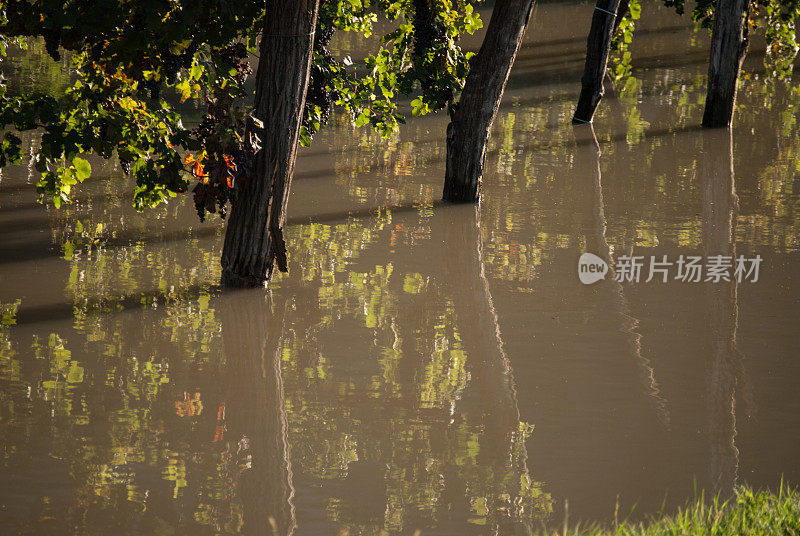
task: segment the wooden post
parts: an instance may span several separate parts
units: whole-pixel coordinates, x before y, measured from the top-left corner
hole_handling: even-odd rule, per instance
[[[620,24],[622,19],[628,8],[629,0],[598,0],[594,10],[590,31],[587,40],[587,51],[584,71],[581,81],[582,87],[575,113],[572,120],[573,124],[590,123],[598,105],[604,94],[603,80],[605,76],[612,39]]]

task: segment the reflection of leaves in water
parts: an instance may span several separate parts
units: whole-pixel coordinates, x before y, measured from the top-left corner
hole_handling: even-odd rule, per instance
[[[299,233],[307,241],[301,250],[314,259],[305,261],[304,279],[319,280],[318,300],[320,308],[309,328],[309,311],[303,311],[292,324],[291,335],[283,350],[290,422],[293,465],[321,479],[346,479],[353,463],[376,463],[385,468],[386,510],[383,517],[384,530],[403,530],[409,504],[425,520],[440,519],[454,506],[443,502],[445,488],[454,477],[466,483],[467,496],[462,499],[468,505],[488,501],[490,506],[482,515],[474,514],[476,522],[494,524],[499,514],[539,517],[549,511],[549,499],[529,477],[512,477],[513,468],[491,468],[479,459],[484,426],[454,408],[469,383],[468,356],[462,348],[453,308],[447,301],[435,300],[418,292],[425,285],[427,294],[436,292],[419,273],[397,274],[392,264],[378,265],[368,272],[350,270],[337,277],[345,266],[327,264],[337,258],[338,240],[331,240],[331,234],[348,229],[350,237],[361,237],[367,244],[377,239],[375,234],[383,229],[400,241],[411,240],[412,235],[391,225],[390,215],[376,217],[370,233],[360,229],[362,222],[348,222],[347,227],[312,226]],[[316,340],[336,331],[339,322],[355,319],[372,341],[370,349],[362,348],[350,357],[346,369],[322,355],[305,367],[301,355],[316,353]],[[328,516],[354,532],[375,530],[352,513],[347,502],[335,498],[328,503]],[[428,302],[422,323],[409,332],[400,305],[410,299]],[[377,370],[364,378],[347,373],[361,363],[378,355]],[[400,363],[417,360],[417,353],[422,360],[410,386],[402,376]],[[364,419],[359,405],[363,396],[370,398],[371,414],[383,417]],[[523,433],[519,434],[515,456],[522,456]],[[313,245],[315,239],[333,245],[328,251]],[[426,419],[415,417],[417,411],[425,411]]]
[[[16,318],[17,312],[22,301],[20,298],[11,303],[4,303],[0,302],[0,326],[10,326],[16,324]]]
[[[16,323],[16,314],[21,302],[19,299],[12,303],[4,303],[0,302],[0,381],[5,382],[9,385],[13,385],[18,384],[21,380],[22,370],[15,343],[10,338],[10,327]],[[0,402],[6,402],[2,393],[0,393]]]
[[[62,96],[71,83],[71,78],[74,74],[70,54],[64,54],[60,61],[55,62],[45,50],[44,40],[40,39],[26,38],[24,42],[24,48],[13,46],[8,48],[7,57],[2,64],[2,71],[7,81],[10,95],[29,94],[48,94],[57,98]]]
[[[456,474],[468,484],[467,504],[487,499],[490,512],[477,517],[490,524],[503,497],[525,500],[538,485],[482,465],[479,454],[483,428],[466,414],[451,411],[470,381],[465,367],[469,357],[461,348],[451,305],[428,305],[423,323],[404,331],[401,304],[410,299],[424,303],[435,290],[420,273],[398,273],[391,261],[359,270],[352,266],[365,251],[392,238],[400,245],[428,239],[430,209],[421,208],[419,224],[393,225],[391,211],[334,225],[310,224],[291,228],[288,234],[296,252],[294,277],[313,299],[293,309],[282,350],[293,465],[307,474],[330,480],[347,478],[353,464],[366,459],[388,468],[381,478],[386,492],[386,519],[376,527],[363,525],[366,530],[401,530],[409,511],[422,509],[425,519],[435,519],[449,510],[441,502],[445,475]],[[116,225],[100,226],[108,216],[102,213],[87,218],[79,211],[63,211],[57,217],[56,236],[75,247],[65,260],[70,266],[66,294],[76,304],[69,343],[57,335],[35,344],[44,382],[33,398],[57,405],[55,414],[71,418],[55,424],[60,433],[72,438],[53,452],[70,463],[78,486],[93,499],[74,511],[78,515],[112,509],[121,513],[121,502],[148,505],[148,494],[161,488],[145,478],[145,465],[155,469],[167,499],[182,499],[190,493],[197,501],[172,506],[187,509],[187,524],[211,525],[221,532],[234,532],[241,523],[241,511],[231,486],[236,449],[220,430],[219,417],[198,409],[197,400],[210,407],[218,406],[212,385],[225,366],[214,296],[206,292],[184,294],[170,283],[182,280],[185,285],[210,280],[216,245],[201,246],[176,259],[167,248],[153,248],[143,243],[119,247],[108,244]],[[376,371],[365,378],[352,378],[324,354],[310,360],[303,355],[319,351],[314,343],[345,319],[354,319],[373,342],[357,359],[377,359]],[[129,314],[112,314],[126,292],[134,292],[151,277],[165,297],[143,303],[131,330]],[[35,385],[29,370],[20,374],[11,340],[2,340],[3,376],[23,385]],[[344,502],[329,504],[330,518],[346,526],[363,526]],[[387,416],[381,420],[365,420],[360,413],[362,395]],[[404,342],[422,353],[417,375],[404,378],[403,363],[415,359]],[[18,448],[26,448],[23,438],[13,438]],[[277,279],[274,292],[280,292],[284,279]],[[183,436],[183,426],[198,430]],[[202,384],[186,384],[187,375]],[[18,412],[11,421],[28,418]],[[442,444],[442,433],[452,438]]]

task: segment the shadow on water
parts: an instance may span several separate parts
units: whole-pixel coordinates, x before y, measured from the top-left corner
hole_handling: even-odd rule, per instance
[[[145,233],[120,231],[112,238],[103,240],[103,248],[122,248],[137,244],[153,244],[173,242],[194,238],[206,238],[215,236],[221,233],[220,227],[208,224],[202,227],[183,230],[163,232],[149,235]],[[349,218],[369,217],[383,210],[400,211],[416,210],[424,201],[356,210],[336,212],[314,216],[292,217],[287,218],[287,225],[300,225],[310,223],[325,223],[339,221]],[[38,247],[12,246],[0,247],[0,264],[10,264],[30,261],[51,256]],[[690,125],[684,127],[646,130],[643,134],[644,139],[664,137],[701,130],[700,125]],[[47,230],[51,225],[48,221],[41,218],[31,218],[19,224],[18,228]],[[542,142],[529,145],[528,150],[532,152],[541,152],[563,145],[560,143]],[[444,163],[444,155],[426,158],[423,165],[432,166],[435,170],[436,164]],[[627,140],[627,134],[623,132],[610,135],[610,141],[620,142]],[[579,138],[574,143],[579,146],[597,142],[587,138]],[[496,148],[487,151],[487,157],[497,157],[502,149]],[[427,202],[439,206],[440,199]],[[573,141],[566,144],[571,145]]]
[[[215,294],[221,291],[220,287],[216,285],[193,285],[184,288],[174,289],[170,292],[155,290],[119,296],[112,295],[88,297],[78,302],[68,302],[31,307],[20,307],[17,313],[16,323],[20,325],[53,322],[74,318],[76,308],[87,313],[101,313],[105,314],[130,310],[171,305],[177,302],[196,300],[199,296]]]
[[[676,135],[701,131],[702,127],[698,124],[693,124],[675,128],[658,128],[646,130],[642,133],[642,138],[646,140],[671,137]],[[537,142],[526,144],[526,151],[533,153],[544,152],[559,147],[592,145],[595,142],[590,139],[582,137],[573,142],[551,141]],[[444,162],[446,157],[443,155],[438,154],[424,159],[424,165],[435,168]],[[627,141],[628,133],[624,132],[615,132],[607,137],[608,141],[617,142],[623,142]],[[503,149],[499,148],[493,148],[486,151],[488,162],[490,158],[496,158],[502,153]]]
[[[83,195],[76,195],[72,197],[75,208],[82,208],[81,205],[92,204],[106,204],[111,200],[118,200],[122,203],[131,204],[134,197],[134,189],[123,192],[104,192],[99,194]],[[35,200],[30,202],[16,203],[11,206],[0,208],[0,212],[5,215],[26,211],[40,211],[44,209],[44,205]],[[321,179],[328,179],[335,175],[335,170],[326,168],[314,171],[296,172],[294,179],[299,181]],[[7,193],[4,187],[0,187],[0,195],[6,194],[13,195],[23,192],[35,192],[35,184],[9,186]],[[19,227],[29,224],[35,224],[40,220],[36,218],[23,219],[14,217],[13,223]],[[10,232],[4,227],[0,230],[0,234]]]
[[[163,244],[191,239],[205,239],[223,235],[223,230],[220,226],[209,223],[199,228],[194,227],[184,230],[168,231],[150,234],[130,231],[122,231],[116,232],[113,238],[103,239],[100,246],[105,249],[112,249],[125,248],[137,244]],[[296,216],[287,218],[287,226],[296,226],[314,223],[333,223],[346,221],[350,219],[369,218],[386,211],[399,212],[412,212],[425,205],[433,207],[443,205],[441,200],[427,202],[419,201],[411,203],[388,205],[375,208],[356,209],[309,216]],[[0,247],[0,264],[9,264],[25,262],[52,256],[42,252],[41,247],[20,246]],[[41,228],[51,228],[51,224],[41,219],[34,219],[41,224]]]
[[[582,35],[574,38],[556,39],[549,39],[542,41],[527,41],[522,44],[520,48],[521,51],[552,46],[574,45],[578,46],[582,49],[585,47],[586,37]],[[636,33],[637,37],[656,35],[661,35],[673,33],[685,30],[685,26],[681,25],[669,26],[653,28],[647,28],[637,29]]]

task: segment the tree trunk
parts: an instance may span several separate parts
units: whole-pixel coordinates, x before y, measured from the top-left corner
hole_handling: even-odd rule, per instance
[[[447,129],[447,148],[446,171],[443,200],[453,202],[477,202],[490,129],[496,115],[508,77],[533,9],[536,0],[497,0],[482,46],[474,60],[466,80],[457,109]]]
[[[591,122],[597,107],[604,94],[603,80],[605,76],[612,38],[628,8],[629,0],[598,0],[593,15],[592,22],[587,42],[587,50],[584,73],[581,80],[582,86],[576,110],[572,120],[574,124]]]
[[[736,96],[739,75],[748,45],[747,16],[747,0],[718,0],[715,14],[710,55],[707,94],[702,125],[706,127],[725,127],[731,125]]]
[[[270,278],[276,260],[281,271],[286,271],[285,247],[282,234],[286,208],[296,157],[297,145],[306,95],[319,4],[319,0],[266,0],[266,15],[262,37],[256,84],[255,117],[263,123],[263,129],[250,124],[248,136],[257,135],[261,149],[253,148],[255,152],[251,169],[246,171],[234,201],[227,229],[222,257],[222,284],[228,286],[261,286]]]

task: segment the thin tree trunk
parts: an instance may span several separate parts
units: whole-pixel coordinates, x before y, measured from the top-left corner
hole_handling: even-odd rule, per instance
[[[725,127],[731,125],[736,96],[739,75],[748,45],[747,16],[748,0],[718,0],[715,14],[709,63],[708,86],[702,126],[707,127]]]
[[[594,11],[590,30],[587,40],[587,50],[584,73],[581,80],[582,87],[575,113],[572,120],[574,124],[591,122],[597,107],[604,94],[603,80],[605,76],[612,39],[620,24],[628,8],[629,0],[598,0]]]
[[[466,80],[457,109],[447,129],[447,148],[446,171],[443,200],[453,202],[477,202],[490,129],[496,116],[507,80],[535,4],[535,0],[497,0],[482,46],[474,60]]]
[[[296,157],[297,145],[306,95],[319,4],[319,0],[266,0],[266,15],[260,48],[255,103],[255,117],[263,123],[263,129],[252,125],[247,135],[258,135],[260,148],[255,155],[252,169],[247,171],[235,199],[227,229],[222,257],[222,283],[227,286],[261,286],[268,280],[276,260],[281,271],[286,271],[286,257],[282,231]]]
[[[630,0],[620,0],[619,5],[616,12],[617,14],[614,20],[614,24],[612,34],[612,36],[616,34],[623,19],[628,12]]]

